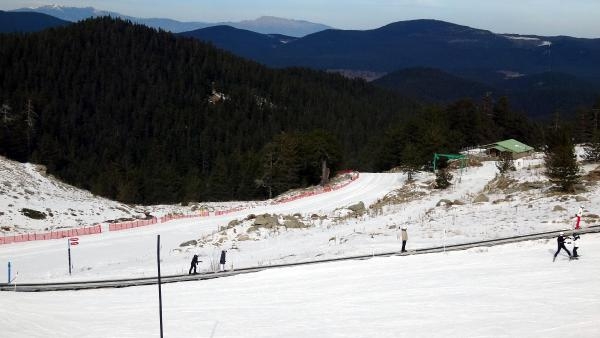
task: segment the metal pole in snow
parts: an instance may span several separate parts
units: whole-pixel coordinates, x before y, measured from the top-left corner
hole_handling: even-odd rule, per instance
[[[69,275],[71,275],[71,254],[70,241],[71,240],[67,239],[68,245],[68,257],[69,271]]]
[[[10,284],[11,280],[11,263],[9,260],[8,265],[8,280],[7,284]]]
[[[160,261],[160,235],[157,235],[157,255],[158,277],[158,281],[159,303],[159,307],[160,329],[160,337],[162,338],[163,336],[163,331],[162,310],[162,303],[161,286],[161,282]]]
[[[446,230],[444,227],[443,240],[443,251],[445,254],[446,238]]]

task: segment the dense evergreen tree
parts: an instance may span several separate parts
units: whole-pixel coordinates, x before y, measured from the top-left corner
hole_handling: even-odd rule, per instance
[[[453,176],[448,170],[448,158],[440,158],[437,168],[436,172],[435,189],[445,189],[451,185],[451,181]]]
[[[593,132],[592,137],[589,143],[588,143],[584,146],[585,152],[585,159],[589,161],[596,162],[600,162],[600,130],[597,130]]]
[[[402,158],[401,170],[407,174],[407,180],[412,182],[414,173],[419,171],[423,164],[419,157],[416,146],[411,143],[407,143],[404,147],[401,154]]]
[[[550,181],[560,186],[563,191],[572,192],[574,187],[580,181],[579,167],[575,153],[574,146],[571,140],[571,133],[565,128],[555,128],[550,132],[545,149],[545,154],[546,174]]]
[[[600,161],[600,98],[597,103],[590,109],[583,108],[578,111],[576,115],[575,126],[575,140],[579,143],[584,143],[585,155],[586,160],[596,162]]]
[[[501,174],[504,174],[510,170],[516,170],[515,166],[514,165],[514,161],[511,153],[507,152],[504,152],[500,153],[499,158],[496,164],[497,169],[498,169]]]

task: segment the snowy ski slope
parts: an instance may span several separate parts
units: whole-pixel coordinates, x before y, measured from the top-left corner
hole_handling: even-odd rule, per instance
[[[568,337],[595,338],[600,334],[600,289],[598,285],[600,273],[600,235],[587,235],[582,240],[582,260],[569,262],[563,255],[552,264],[553,241],[536,241],[443,254],[380,258],[280,269],[213,280],[168,284],[162,286],[164,337],[527,337],[563,338]],[[139,287],[68,292],[22,293],[3,292],[0,296],[0,326],[5,337],[159,337],[157,287],[152,286]]]

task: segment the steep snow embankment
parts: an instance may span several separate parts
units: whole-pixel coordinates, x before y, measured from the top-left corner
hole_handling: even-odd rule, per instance
[[[174,205],[154,205],[150,206],[130,205],[109,200],[64,183],[52,176],[47,174],[44,166],[12,161],[0,156],[0,236],[7,236],[28,233],[37,233],[89,226],[100,223],[145,218],[147,213],[157,217],[169,214],[198,214],[198,209],[214,211],[252,205],[248,202],[196,203],[188,206]]]
[[[141,211],[124,204],[108,200],[94,195],[87,191],[82,190],[63,183],[46,174],[44,167],[31,164],[12,161],[0,156],[0,233],[11,234],[87,226],[113,219],[138,217],[144,215]]]

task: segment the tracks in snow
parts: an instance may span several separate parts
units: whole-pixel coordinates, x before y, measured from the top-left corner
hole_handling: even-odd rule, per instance
[[[313,261],[282,264],[258,267],[245,268],[231,271],[212,273],[205,273],[194,275],[177,275],[161,276],[161,283],[167,283],[193,281],[219,278],[261,271],[268,269],[280,268],[296,266],[340,261],[369,259],[375,257],[404,256],[411,255],[437,253],[442,252],[464,250],[479,247],[500,245],[532,240],[554,238],[558,235],[559,231],[552,231],[490,240],[486,240],[452,245],[418,249],[406,253],[392,252],[382,253],[371,255],[365,255],[335,258]],[[0,284],[0,291],[34,292],[51,291],[68,291],[103,288],[117,288],[133,286],[150,285],[157,284],[157,277],[145,277],[143,278],[105,280],[73,282],[27,284],[8,284],[4,283]],[[578,231],[578,233],[600,233],[600,226],[596,225]]]

